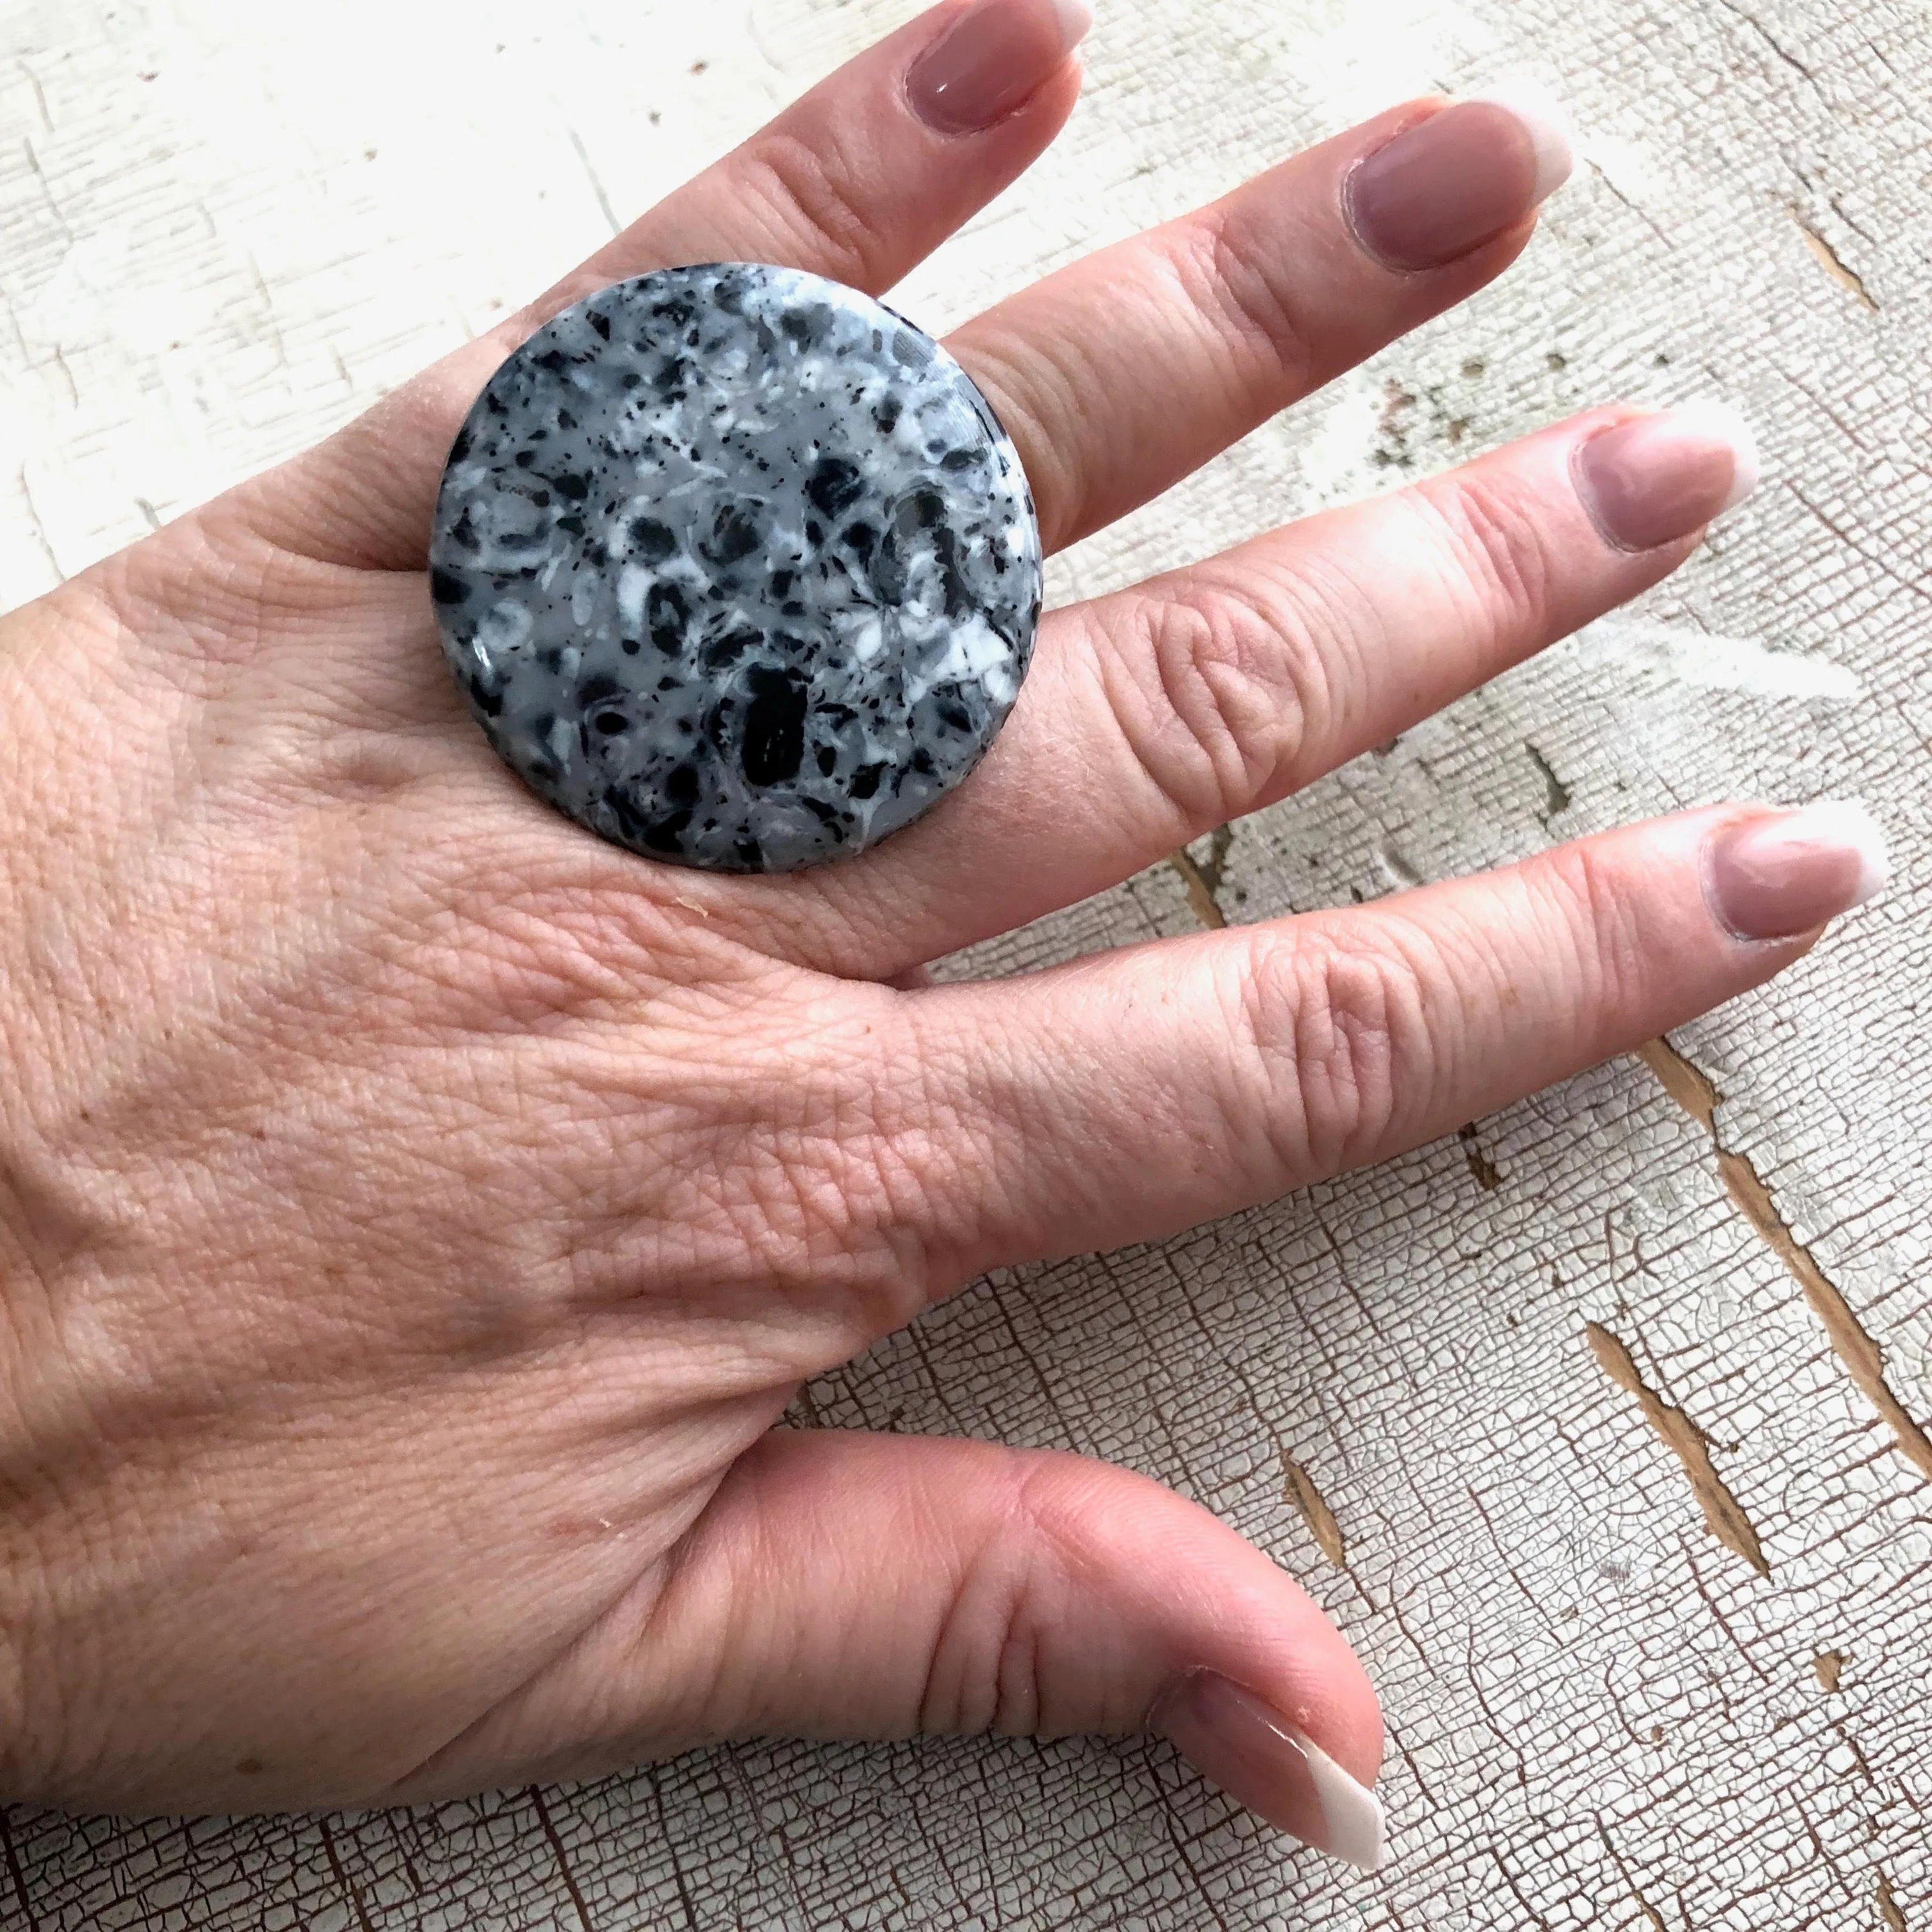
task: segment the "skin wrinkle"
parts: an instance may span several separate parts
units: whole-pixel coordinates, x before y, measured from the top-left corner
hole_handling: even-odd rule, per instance
[[[1010,1466],[992,1474],[998,1505],[983,1525],[976,1521],[974,1555],[949,1595],[944,1626],[948,1634],[963,1622],[967,1634],[954,1646],[942,1637],[933,1646],[934,1667],[920,1700],[920,1729],[1054,1738],[1082,1726],[1078,1720],[1066,1723],[1052,1706],[1051,1685],[1072,1673],[1051,1651],[1056,1637],[1078,1651],[1087,1644],[1089,1624],[1107,1622],[1105,1568],[1094,1576],[1079,1548],[1081,1508],[1091,1488],[1091,1466],[1077,1458],[1048,1451],[1031,1451],[1004,1460]],[[963,1689],[941,1696],[933,1688],[940,1660],[953,1650],[994,1662],[952,1668],[951,1676]],[[1135,1728],[1137,1718],[1106,1711],[1089,1718],[1087,1727],[1108,1732]],[[1096,1585],[1100,1586],[1100,1602],[1088,1602]],[[979,1687],[977,1708],[970,1703],[974,1687]]]
[[[1386,656],[1389,641],[1384,614],[1347,559],[1314,554],[1262,572],[1274,593],[1274,620],[1287,663],[1304,666],[1299,680],[1291,676],[1299,722],[1293,743],[1278,761],[1263,798],[1270,802],[1324,776],[1372,736],[1370,724],[1378,682],[1372,667]]]
[[[1256,949],[1250,1024],[1256,1052],[1264,1066],[1278,1066],[1285,1052],[1288,1064],[1270,1082],[1262,1112],[1284,1178],[1293,1186],[1359,1164],[1384,1144],[1397,1106],[1396,1028],[1414,1006],[1414,993],[1382,954],[1334,943],[1304,945],[1287,938]],[[1281,1137],[1276,1114],[1293,1124]]]
[[[1239,385],[1244,415],[1265,414],[1268,401],[1278,394],[1304,394],[1313,385],[1315,332],[1297,313],[1301,274],[1287,270],[1319,240],[1308,224],[1294,219],[1258,229],[1246,199],[1239,196],[1204,211],[1197,224],[1182,231],[1184,248],[1176,255],[1177,274],[1191,298],[1186,308],[1210,319],[1212,326],[1250,351],[1258,350],[1264,365]],[[1190,284],[1205,284],[1205,300]]]
[[[751,203],[766,208],[773,218],[777,247],[756,259],[778,262],[808,258],[831,265],[818,272],[853,286],[868,289],[890,277],[896,246],[879,236],[869,208],[868,189],[879,172],[876,156],[862,152],[854,159],[843,152],[842,142],[864,130],[862,122],[843,129],[824,124],[811,136],[777,130],[753,142],[746,154],[740,182]]]
[[[1546,984],[1537,1003],[1544,1010],[1579,1018],[1628,1004],[1656,973],[1654,949],[1646,948],[1639,918],[1633,914],[1629,878],[1602,866],[1587,848],[1557,849],[1547,855],[1535,882],[1559,906],[1558,920],[1573,935],[1573,948],[1560,959],[1546,955],[1540,964],[1569,980],[1562,968],[1574,969],[1574,981],[1562,986],[1554,998]]]
[[[1185,578],[1166,595],[1137,601],[1127,616],[1141,628],[1141,641],[1103,656],[1102,666],[1148,664],[1156,676],[1155,705],[1128,712],[1114,698],[1114,722],[1136,763],[1184,826],[1218,822],[1279,788],[1282,773],[1293,768],[1326,704],[1309,702],[1309,688],[1322,669],[1318,655],[1296,648],[1297,627],[1271,620],[1263,604],[1226,569]],[[1124,687],[1138,698],[1142,688],[1124,668],[1107,679],[1109,696]],[[1298,658],[1305,666],[1300,678],[1292,667]],[[1178,757],[1166,748],[1178,736]]]
[[[1453,920],[1435,927],[1406,920],[1396,914],[1378,933],[1378,956],[1389,962],[1390,984],[1411,991],[1410,1000],[1392,1001],[1393,1010],[1406,1015],[1408,1025],[1390,1030],[1390,1108],[1383,1145],[1390,1150],[1418,1143],[1450,1095],[1467,1090],[1486,1077],[1486,1069],[1471,1064],[1466,1049],[1464,1015],[1480,1002],[1462,991],[1474,980],[1480,968],[1495,963],[1482,957],[1484,946],[1469,947]],[[1489,980],[1494,989],[1502,976],[1492,970]]]
[[[1178,736],[1183,756],[1156,765],[1135,738],[1117,710],[1114,723],[1126,736],[1129,749],[1178,820],[1184,824],[1214,816],[1238,787],[1238,768],[1244,761],[1239,740],[1204,670],[1226,646],[1213,608],[1177,600],[1159,605],[1148,634],[1148,660],[1155,676],[1158,705],[1145,740],[1150,748],[1171,736]]]
[[[1242,752],[1244,791],[1221,802],[1237,812],[1245,812],[1255,799],[1277,797],[1288,788],[1309,746],[1332,742],[1336,733],[1336,685],[1327,654],[1315,641],[1320,634],[1298,609],[1300,574],[1290,581],[1291,595],[1284,596],[1264,563],[1237,556],[1230,572],[1220,576],[1213,601],[1228,643],[1221,657],[1207,665],[1203,680],[1212,683],[1230,674],[1256,695],[1246,710],[1246,730],[1234,704],[1223,700],[1220,709]]]
[[[1454,565],[1446,574],[1450,581],[1473,588],[1482,616],[1472,632],[1509,628],[1540,643],[1547,634],[1551,604],[1548,539],[1537,509],[1513,478],[1491,481],[1478,467],[1452,493],[1426,492],[1417,502],[1424,515],[1435,514]]]
[[[1006,1731],[1004,1719],[1012,1707],[1002,1670],[1024,1612],[1031,1564],[1037,1559],[1030,1550],[1016,1562],[1012,1521],[1024,1516],[1024,1474],[1016,1469],[995,1476],[999,1505],[988,1511],[982,1498],[976,1498],[974,1547],[956,1565],[950,1588],[934,1617],[934,1632],[926,1646],[930,1660],[908,1728],[948,1736]]]

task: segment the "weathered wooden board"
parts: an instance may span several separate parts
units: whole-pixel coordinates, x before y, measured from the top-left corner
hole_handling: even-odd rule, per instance
[[[1781,982],[1685,1030],[1666,1086],[1634,1060],[1606,1066],[1406,1160],[1152,1249],[989,1280],[809,1394],[825,1423],[992,1434],[1114,1456],[1196,1496],[1274,1553],[1324,1600],[1371,1664],[1388,1712],[1396,1863],[1360,1880],[1256,1831],[1156,1747],[972,1741],[877,1749],[750,1745],[599,1784],[387,1816],[161,1826],[0,1814],[0,1922],[39,1930],[823,1927],[1892,1928],[1932,1925],[1932,1455],[1914,1429],[1932,1424],[1932,20],[1918,0],[1146,0],[1108,8],[1092,43],[1089,95],[1058,152],[902,292],[914,313],[944,324],[1045,266],[1173,211],[1392,98],[1528,71],[1574,104],[1588,161],[1510,281],[1253,438],[1177,495],[1058,566],[1060,594],[1114,584],[1293,514],[1442,466],[1587,400],[1727,396],[1762,428],[1768,485],[1676,584],[1289,804],[958,968],[1006,971],[1141,934],[1369,896],[1648,812],[1724,796],[1866,797],[1894,836],[1900,881]],[[717,7],[461,0],[265,9],[241,0],[4,0],[0,14],[0,602],[16,602],[235,478],[303,444],[520,298],[908,8],[898,0],[770,0]]]

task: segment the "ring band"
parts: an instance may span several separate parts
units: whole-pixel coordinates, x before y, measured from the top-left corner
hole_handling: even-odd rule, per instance
[[[449,663],[493,747],[534,790],[590,830],[647,856],[729,872],[786,872],[862,850],[916,819],[972,770],[1010,711],[1028,663],[1041,603],[1041,545],[1018,454],[977,387],[940,345],[872,298],[813,274],[757,264],[712,264],[661,271],[605,288],[547,322],[496,372],[455,440],[438,494],[430,547],[432,598]]]

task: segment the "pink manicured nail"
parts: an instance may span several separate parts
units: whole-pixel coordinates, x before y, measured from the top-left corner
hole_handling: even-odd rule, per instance
[[[1384,1816],[1380,1802],[1276,1711],[1226,1678],[1202,1669],[1187,1674],[1168,1690],[1150,1718],[1150,1726],[1170,1742],[1207,1779],[1271,1824],[1365,1871],[1375,1871],[1382,1863],[1385,1840]]]
[[[1688,537],[1744,500],[1757,487],[1760,471],[1755,441],[1744,418],[1724,404],[1702,401],[1640,416],[1590,437],[1577,448],[1573,466],[1575,484],[1583,505],[1605,540],[1618,549],[1638,552]]]
[[[1520,86],[1496,90],[1452,104],[1407,129],[1355,165],[1344,182],[1342,201],[1350,228],[1366,250],[1391,268],[1414,272],[1445,266],[1518,224],[1567,179],[1572,164],[1570,137],[1559,109],[1538,92]]]
[[[1705,854],[1704,876],[1706,902],[1720,923],[1741,939],[1785,939],[1806,933],[1876,895],[1890,876],[1884,835],[1865,807],[1852,802],[1822,802],[1793,812],[1761,814],[1726,822],[1712,835]]]
[[[920,118],[939,132],[955,134],[985,130],[1016,111],[1058,68],[1091,28],[1094,13],[1084,0],[977,0],[915,62],[907,76],[907,98]]]

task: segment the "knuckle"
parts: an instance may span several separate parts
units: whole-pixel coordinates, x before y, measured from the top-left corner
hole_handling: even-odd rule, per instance
[[[767,215],[796,256],[830,278],[863,287],[872,282],[882,244],[876,212],[860,188],[856,166],[829,130],[820,130],[812,140],[777,128],[758,137],[742,155],[738,186],[750,202]]]
[[[1035,1549],[1027,1496],[1027,1458],[989,1449],[981,1455],[976,1472],[978,1533],[963,1552],[933,1637],[918,1709],[920,1730],[945,1734],[974,1735],[994,1730],[1019,1736],[1030,1731],[1037,1709],[1037,1652],[1029,1610]]]
[[[1184,579],[1169,595],[1147,598],[1136,612],[1141,647],[1114,659],[1144,667],[1141,676],[1114,684],[1114,714],[1141,767],[1188,822],[1209,825],[1268,802],[1288,789],[1306,742],[1321,733],[1334,696],[1328,669],[1306,630],[1279,598],[1228,582],[1191,584]]]
[[[1643,974],[1645,955],[1636,892],[1639,883],[1597,842],[1587,840],[1562,846],[1542,856],[1532,876],[1567,959],[1569,1002],[1577,1012],[1614,1010],[1632,992]]]
[[[1432,518],[1456,583],[1474,592],[1480,624],[1534,625],[1550,606],[1552,561],[1538,507],[1504,477],[1486,476],[1479,466],[1455,477],[1443,491],[1426,490],[1418,499]]]
[[[1270,1094],[1267,1126],[1285,1171],[1311,1178],[1342,1172],[1386,1151],[1396,1126],[1399,1108],[1429,1061],[1425,1006],[1420,974],[1401,955],[1378,947],[1348,946],[1332,939],[1310,944],[1279,935],[1259,944],[1248,967],[1245,1030]]]
[[[919,1712],[922,1730],[961,1734],[1054,1736],[1089,1728],[1130,1730],[1137,1724],[1140,1708],[1123,1673],[1094,1669],[1091,1655],[1070,1639],[1088,1622],[1081,1546],[1092,1533],[1084,1527],[1100,1496],[1114,1492],[1124,1475],[1064,1452],[988,1448],[979,1454],[973,1487],[978,1498],[976,1534],[964,1551],[934,1636]]]
[[[1267,386],[1270,392],[1298,392],[1307,386],[1312,361],[1310,332],[1293,301],[1294,279],[1285,271],[1286,254],[1279,237],[1258,232],[1232,208],[1207,210],[1187,230],[1192,244],[1180,257],[1179,272],[1196,306],[1231,332],[1246,348],[1258,350],[1266,364]]]

